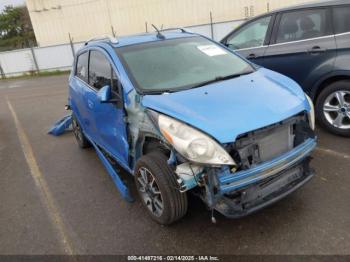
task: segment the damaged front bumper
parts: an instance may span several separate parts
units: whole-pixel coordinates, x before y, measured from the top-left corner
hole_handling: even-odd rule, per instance
[[[310,180],[314,173],[309,167],[310,158],[309,155],[316,146],[316,139],[310,138],[303,143],[296,147],[292,150],[270,161],[264,162],[249,169],[231,173],[228,167],[220,169],[210,169],[208,172],[205,199],[209,207],[218,211],[228,217],[235,218],[244,216],[256,211],[281,199],[297,189]]]

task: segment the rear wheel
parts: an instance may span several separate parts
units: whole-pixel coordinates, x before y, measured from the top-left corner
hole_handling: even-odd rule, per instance
[[[77,120],[74,114],[72,116],[72,126],[73,132],[75,136],[77,142],[80,148],[86,148],[91,147],[91,145],[90,143],[83,133],[82,129]]]
[[[333,83],[329,85],[322,91],[318,97],[316,104],[316,110],[317,118],[320,124],[327,129],[333,133],[339,135],[346,136],[350,136],[350,80],[341,80]]]
[[[187,211],[187,197],[186,193],[181,193],[177,188],[178,186],[174,175],[167,163],[167,158],[161,151],[158,151],[142,156],[137,162],[135,170],[135,181],[137,190],[143,204],[146,208],[152,219],[161,224],[166,225],[173,223],[183,217]]]

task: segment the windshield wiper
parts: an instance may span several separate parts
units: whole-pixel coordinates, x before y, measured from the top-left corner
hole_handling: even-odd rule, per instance
[[[151,89],[149,90],[144,90],[142,93],[146,95],[155,95],[159,94],[168,93],[176,92],[178,90],[165,89],[157,90]]]
[[[254,71],[246,71],[246,72],[224,76],[218,76],[213,79],[202,82],[195,85],[191,87],[190,88],[190,89],[195,88],[201,87],[212,83],[223,81],[231,79],[252,73]]]
[[[224,76],[218,76],[213,79],[201,82],[192,86],[184,88],[168,89],[162,89],[158,90],[154,89],[145,90],[142,92],[146,95],[156,95],[166,93],[172,93],[186,90],[200,87],[213,83],[227,80],[242,76],[242,75],[246,75],[251,73],[255,71],[246,71],[241,73]]]

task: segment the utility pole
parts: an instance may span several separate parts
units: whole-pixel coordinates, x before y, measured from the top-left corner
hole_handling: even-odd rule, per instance
[[[72,52],[73,58],[75,57],[75,51],[73,42],[73,38],[71,37],[70,33],[68,33],[69,35],[70,44]]]
[[[111,15],[110,10],[110,4],[109,0],[105,0],[105,2],[107,10],[109,22],[109,26],[110,25],[112,29],[112,33],[114,34],[114,32],[113,28]]]
[[[2,67],[0,63],[0,74],[2,79],[5,79],[6,77],[6,76]]]
[[[214,35],[213,22],[212,12],[210,10],[210,22],[211,34],[211,38],[214,39]]]
[[[36,57],[35,53],[34,48],[32,45],[30,48],[34,64],[36,72],[39,73],[40,71]]]

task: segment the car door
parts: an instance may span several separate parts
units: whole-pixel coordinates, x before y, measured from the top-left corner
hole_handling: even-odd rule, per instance
[[[266,16],[257,18],[243,25],[234,31],[222,40],[222,43],[228,47],[238,52],[239,54],[257,64],[263,65],[263,59],[267,46],[269,40],[270,34],[274,20],[275,15],[268,15]]]
[[[333,70],[334,63],[336,55],[336,51],[335,38],[332,29],[331,23],[330,8],[323,8],[304,9],[282,12],[276,18],[277,27],[275,26],[270,44],[265,53],[264,66],[268,68],[281,73],[292,78],[302,86],[305,91],[310,91],[313,85],[319,78]]]
[[[78,54],[76,59],[75,74],[70,80],[69,86],[70,86],[69,92],[70,92],[69,96],[70,104],[77,119],[85,134],[89,136],[91,135],[91,128],[89,120],[88,121],[89,115],[89,109],[85,98],[86,96],[86,92],[90,91],[88,80],[88,71],[89,55],[89,51],[84,51]]]
[[[123,95],[122,88],[115,69],[112,65],[112,60],[107,56],[109,55],[101,50],[90,50],[89,69],[89,79],[90,91],[86,93],[86,98],[90,113],[89,121],[91,122],[92,130],[92,134],[94,141],[106,151],[119,161],[128,166],[128,143],[126,129],[126,125],[124,121],[125,112],[123,106]],[[100,89],[107,85],[111,87],[111,102],[101,103],[97,94]]]

